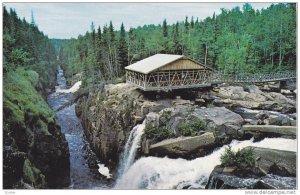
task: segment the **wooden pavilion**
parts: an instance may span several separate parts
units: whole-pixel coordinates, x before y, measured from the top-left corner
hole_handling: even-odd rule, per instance
[[[169,91],[175,89],[197,88],[210,86],[214,83],[214,79],[215,75],[212,69],[200,63],[190,59],[182,55],[156,54],[130,65],[125,67],[126,73],[126,82],[132,84],[145,91]]]

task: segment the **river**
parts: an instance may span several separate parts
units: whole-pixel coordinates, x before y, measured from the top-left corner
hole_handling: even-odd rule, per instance
[[[71,184],[66,188],[75,189],[105,189],[109,187],[109,185],[103,178],[98,171],[98,165],[96,165],[100,163],[96,156],[90,148],[88,143],[84,135],[83,128],[80,119],[76,116],[75,111],[75,104],[72,105],[61,110],[55,113],[60,124],[62,133],[64,133],[69,146],[70,156],[70,172]],[[47,100],[52,109],[55,110],[65,103],[71,101],[73,94],[71,93],[62,93],[62,91],[67,88],[66,80],[63,74],[63,70],[59,67],[57,75],[57,84],[55,92],[54,92],[49,95]]]

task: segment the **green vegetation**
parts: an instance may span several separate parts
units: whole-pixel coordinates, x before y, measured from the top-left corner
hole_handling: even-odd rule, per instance
[[[24,162],[23,169],[23,173],[25,182],[29,183],[29,184],[34,186],[36,188],[41,188],[45,186],[46,184],[45,180],[45,176],[41,173],[41,171],[34,166],[27,158]]]
[[[205,130],[206,128],[206,122],[200,119],[197,119],[193,120],[189,120],[179,125],[178,129],[181,135],[186,136],[194,136],[198,135],[199,131],[201,130]]]
[[[168,110],[169,111],[166,111],[164,110],[161,115],[161,116],[159,117],[164,118],[167,120],[165,121],[169,121],[171,117],[171,114],[172,112]]]
[[[8,72],[12,72],[21,67],[27,70],[32,70],[39,74],[39,82],[34,82],[36,89],[44,92],[44,89],[54,86],[55,82],[55,73],[57,65],[56,62],[56,56],[55,49],[50,40],[40,31],[35,23],[33,17],[30,25],[25,19],[22,20],[18,17],[16,11],[12,9],[8,12],[4,6],[3,11],[3,69],[4,77],[6,77]],[[4,81],[4,85],[6,84]]]
[[[42,116],[44,121],[53,121],[54,114],[42,97],[36,90],[43,92],[45,88],[49,87],[55,83],[56,57],[55,50],[49,39],[41,32],[39,30],[32,17],[31,25],[24,20],[19,19],[15,11],[11,8],[9,13],[4,6],[3,11],[4,22],[3,25],[4,32],[3,39],[3,55],[4,59],[3,63],[4,79],[3,102],[4,112],[7,112],[3,120],[13,126],[19,123],[19,127],[25,127],[25,120],[34,116]]]
[[[170,130],[165,127],[154,127],[147,125],[144,130],[145,132],[146,138],[150,140],[150,141],[154,143],[164,140],[164,139],[173,138],[175,137],[175,134],[170,131]]]
[[[69,78],[80,72],[84,72],[86,76],[84,77],[85,85],[106,81],[112,81],[124,74],[123,67],[134,62],[158,53],[182,54],[212,67],[226,74],[245,72],[250,73],[268,71],[276,71],[296,68],[296,3],[290,3],[284,4],[282,3],[274,4],[266,9],[260,10],[254,10],[249,3],[245,3],[242,8],[236,7],[230,10],[222,9],[219,15],[214,14],[202,20],[186,17],[184,21],[179,21],[174,24],[169,24],[164,19],[162,24],[156,25],[153,24],[130,28],[128,32],[124,32],[124,25],[122,25],[120,31],[115,31],[112,22],[102,28],[98,27],[97,34],[93,24],[91,30],[84,35],[80,35],[77,39],[72,39],[63,43],[60,54],[60,59]]]
[[[4,102],[4,113],[6,114],[4,118],[4,122],[8,124],[12,129],[16,124],[20,124],[17,126],[25,128],[25,122],[32,123],[37,122],[37,126],[42,128],[40,128],[45,134],[49,134],[48,129],[45,122],[53,122],[54,118],[54,114],[48,105],[40,95],[35,89],[32,83],[36,83],[37,79],[37,73],[33,71],[27,71],[22,68],[19,68],[14,71],[7,73],[4,79],[4,88],[3,92]],[[42,118],[44,122],[41,122],[43,121],[39,121],[39,118]]]
[[[244,167],[242,166],[250,167],[250,168],[255,166],[255,159],[254,155],[253,150],[252,148],[241,150],[243,151],[239,150],[236,152],[232,151],[232,150],[231,146],[229,146],[224,150],[226,151],[222,154],[220,159],[223,166],[231,166]]]

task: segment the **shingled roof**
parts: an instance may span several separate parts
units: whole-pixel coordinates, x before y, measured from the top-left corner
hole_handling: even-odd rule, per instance
[[[127,70],[133,71],[145,74],[147,74],[156,70],[162,67],[175,61],[184,57],[183,55],[179,55],[163,54],[158,54],[151,56],[135,63],[125,67],[126,71]]]

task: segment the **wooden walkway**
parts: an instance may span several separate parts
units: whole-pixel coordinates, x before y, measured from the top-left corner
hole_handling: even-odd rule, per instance
[[[247,74],[227,75],[225,75],[217,73],[215,76],[214,80],[215,82],[234,83],[261,83],[266,82],[283,81],[287,80],[296,79],[297,75],[296,71],[281,71],[283,72],[267,73]]]

